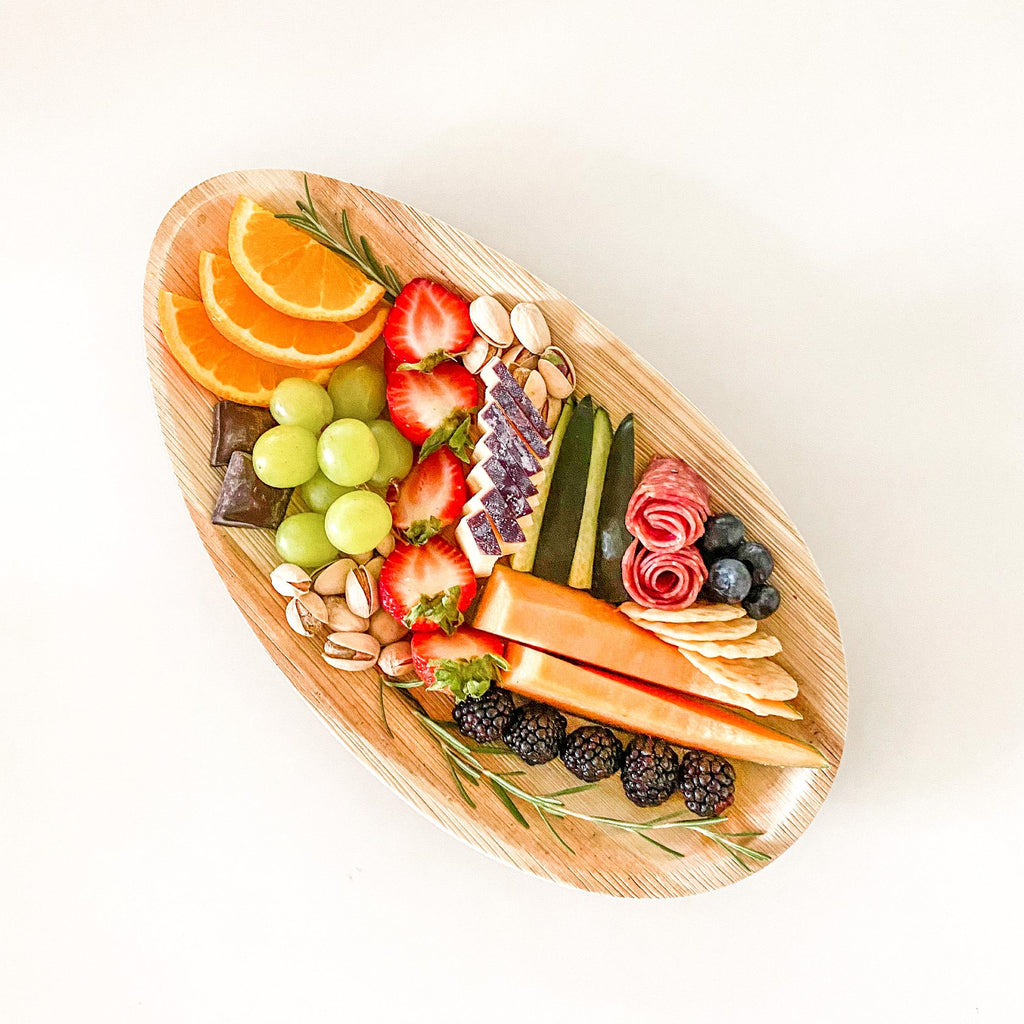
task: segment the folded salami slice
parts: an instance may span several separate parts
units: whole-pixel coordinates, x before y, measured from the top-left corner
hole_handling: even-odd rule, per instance
[[[678,551],[693,544],[704,532],[704,522],[709,513],[710,490],[701,476],[679,458],[658,457],[652,460],[632,496],[626,510],[625,523],[630,533],[641,541],[644,547],[652,551]]]
[[[644,548],[638,540],[634,540],[625,553],[622,563],[623,581],[625,588],[636,603],[648,608],[678,610],[693,604],[707,577],[707,570],[698,550],[692,546],[676,552],[650,551]]]

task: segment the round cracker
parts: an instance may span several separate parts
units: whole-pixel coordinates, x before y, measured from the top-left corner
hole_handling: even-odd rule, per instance
[[[719,703],[749,711],[760,717],[774,716],[789,720],[802,720],[802,714],[788,703],[753,697],[748,694],[723,686],[701,672],[692,679],[688,680],[686,692]]]
[[[707,640],[697,641],[677,640],[677,648],[696,652],[707,657],[733,659],[754,659],[774,656],[782,651],[782,646],[777,637],[767,633],[756,633],[747,637],[736,640],[713,641]]]
[[[719,621],[684,623],[657,623],[637,622],[636,624],[648,629],[662,639],[673,643],[677,641],[715,641],[738,640],[753,634],[757,628],[757,622],[748,616],[727,621]]]
[[[740,605],[716,604],[697,602],[683,609],[671,610],[644,607],[634,602],[627,602],[618,607],[621,611],[638,624],[650,623],[689,623],[734,620],[742,617],[746,614]]]
[[[679,649],[681,653],[698,669],[719,684],[761,699],[786,701],[794,697],[799,693],[796,680],[778,664],[768,658],[746,659],[710,658],[691,650]]]

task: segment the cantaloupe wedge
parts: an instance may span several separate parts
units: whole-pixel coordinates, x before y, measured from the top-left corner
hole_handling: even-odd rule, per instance
[[[614,607],[583,592],[499,565],[495,567],[474,619],[476,628],[584,663],[684,692],[701,692],[693,689],[702,677],[700,671],[673,647],[632,622]]]
[[[633,731],[659,737],[682,746],[710,751],[724,756],[768,765],[825,768],[828,763],[821,753],[809,745],[751,721],[717,705],[579,665],[512,642],[506,648],[507,671],[502,672],[502,683],[509,690],[580,716]]]

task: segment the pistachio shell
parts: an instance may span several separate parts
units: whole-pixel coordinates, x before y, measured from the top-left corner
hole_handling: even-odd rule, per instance
[[[523,386],[525,395],[538,410],[542,409],[547,398],[547,389],[544,377],[536,370],[531,370]]]
[[[470,344],[461,354],[462,363],[470,373],[477,374],[491,357],[493,345],[483,336],[477,335]]]
[[[289,563],[283,563],[275,568],[271,573],[270,577],[273,588],[283,596],[294,598],[309,591],[311,584],[311,578],[307,572],[299,566]]]
[[[571,362],[560,349],[553,346],[539,359],[538,369],[544,380],[549,395],[561,399],[569,397],[575,388],[575,371]]]
[[[550,331],[547,323],[539,307],[530,302],[522,302],[513,307],[510,316],[513,331],[517,340],[531,352],[538,355],[544,352],[551,343]]]
[[[349,574],[357,565],[352,558],[342,558],[323,569],[316,577],[313,584],[313,589],[319,594],[325,597],[344,593],[347,579]]]
[[[470,318],[476,330],[498,348],[507,348],[514,340],[509,314],[497,299],[489,295],[482,295],[472,301],[469,307]]]

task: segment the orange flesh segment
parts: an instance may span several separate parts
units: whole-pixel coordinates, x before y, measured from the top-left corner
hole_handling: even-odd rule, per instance
[[[229,342],[214,328],[201,302],[161,290],[158,301],[159,322],[168,348],[187,374],[217,397],[248,405],[267,406],[277,384],[287,377],[302,376],[324,385],[331,374],[328,369],[298,369],[269,362],[252,355]]]
[[[547,703],[584,718],[658,737],[682,746],[767,765],[797,767],[827,767],[827,762],[817,749],[721,707],[685,695],[630,680],[565,661],[550,654],[510,642],[505,656],[510,668],[502,673],[502,685],[525,697]]]
[[[384,295],[383,287],[367,278],[353,263],[317,242],[305,233],[244,196],[240,196],[233,210],[229,227],[228,246],[231,260],[242,279],[258,298],[280,312],[301,319],[323,321],[350,321],[365,315]]]
[[[263,302],[249,289],[227,256],[202,251],[199,258],[199,279],[204,305],[212,323],[232,343],[261,358],[289,366],[318,368],[333,367],[362,353],[381,334],[389,309],[387,305],[379,304],[362,316],[347,322],[309,321],[286,315]]]
[[[632,622],[614,607],[586,593],[498,565],[489,580],[474,620],[476,628],[575,660],[684,692],[699,692],[704,676],[674,648]]]

